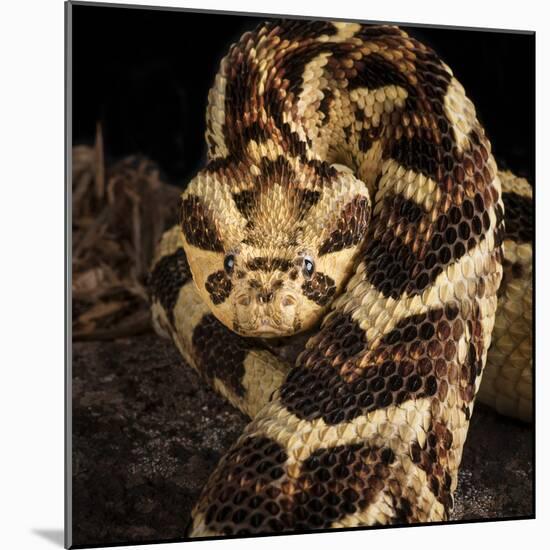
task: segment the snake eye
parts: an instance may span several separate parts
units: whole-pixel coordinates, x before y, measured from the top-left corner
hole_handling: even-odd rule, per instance
[[[224,268],[227,274],[231,274],[233,272],[235,259],[233,254],[228,254],[224,259]]]
[[[308,278],[312,276],[315,270],[315,266],[313,260],[309,257],[305,257],[303,261],[303,269],[304,275]]]

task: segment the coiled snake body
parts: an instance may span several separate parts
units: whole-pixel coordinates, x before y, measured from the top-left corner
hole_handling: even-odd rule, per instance
[[[181,224],[164,234],[150,277],[153,319],[159,333],[171,337],[187,361],[220,393],[253,420],[216,468],[194,509],[191,536],[258,533],[445,520],[451,510],[464,441],[484,366],[488,364],[481,396],[502,412],[529,419],[531,414],[531,275],[531,187],[509,172],[498,172],[489,143],[462,86],[433,51],[396,27],[338,23],[285,21],[264,24],[241,38],[224,58],[209,97],[207,116],[208,163],[188,185],[181,199]]]

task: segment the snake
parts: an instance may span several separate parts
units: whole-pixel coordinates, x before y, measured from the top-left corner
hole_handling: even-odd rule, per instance
[[[532,420],[532,186],[523,178],[497,167],[489,140],[462,85],[434,51],[395,25],[283,20],[264,22],[235,42],[221,62],[208,97],[206,120],[207,161],[180,194],[180,222],[165,232],[157,248],[148,279],[153,323],[158,334],[171,339],[187,363],[216,391],[250,418],[250,423],[215,468],[194,507],[186,536],[197,537],[261,534],[446,521],[452,511],[460,462],[476,397],[502,414]]]

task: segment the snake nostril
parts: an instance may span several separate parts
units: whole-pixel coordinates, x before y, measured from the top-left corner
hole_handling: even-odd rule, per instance
[[[251,301],[249,296],[247,295],[243,295],[237,299],[237,303],[242,306],[249,306]]]
[[[290,295],[285,295],[282,300],[282,302],[281,302],[283,307],[288,307],[292,306],[296,304],[296,299],[294,296]]]

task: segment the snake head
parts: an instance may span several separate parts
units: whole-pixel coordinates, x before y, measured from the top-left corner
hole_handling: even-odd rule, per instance
[[[182,195],[181,210],[181,224],[185,250],[197,289],[216,317],[229,328],[243,336],[270,337],[286,336],[309,329],[319,323],[335,297],[339,294],[354,269],[356,256],[364,243],[371,209],[367,187],[348,170],[320,162],[289,161],[280,156],[271,161],[265,159],[258,165],[226,165],[207,168],[197,175]]]

